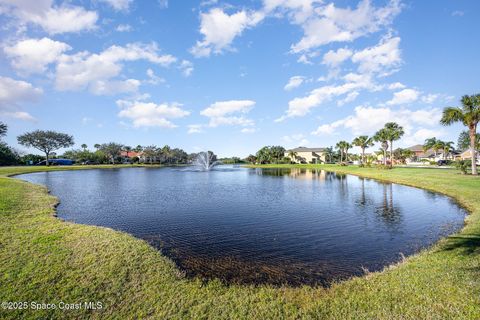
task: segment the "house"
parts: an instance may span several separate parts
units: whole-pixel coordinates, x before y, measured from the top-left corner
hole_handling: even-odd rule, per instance
[[[438,150],[436,154],[433,149],[424,150],[423,145],[418,144],[408,148],[407,149],[413,152],[414,156],[406,161],[408,162],[425,161],[425,160],[429,161],[433,161],[437,162],[437,161],[446,159],[447,160],[455,160],[458,152],[453,150],[447,153],[444,158],[444,150]]]
[[[470,149],[466,149],[468,150],[463,151],[459,156],[461,160],[471,160],[472,158],[472,153]],[[480,152],[477,151],[477,163],[479,163],[480,165]]]
[[[293,162],[298,163],[320,163],[326,161],[326,157],[325,148],[313,148],[300,147],[292,149],[285,151],[285,157],[290,157]],[[292,152],[296,153],[296,156],[292,158],[289,154]]]

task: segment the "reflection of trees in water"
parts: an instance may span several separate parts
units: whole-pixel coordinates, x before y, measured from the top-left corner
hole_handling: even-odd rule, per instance
[[[286,176],[294,178],[307,179],[313,179],[313,180],[317,179],[324,180],[325,178],[325,170],[316,169],[294,168],[287,168],[289,169],[281,168],[271,168],[265,169],[261,168],[257,168],[254,172],[254,174],[264,176],[268,176],[281,177]]]
[[[402,220],[402,214],[400,208],[395,206],[393,198],[393,184],[389,183],[381,183],[383,190],[383,197],[382,204],[376,207],[376,212],[377,214],[385,224],[388,227],[397,228],[400,224]]]

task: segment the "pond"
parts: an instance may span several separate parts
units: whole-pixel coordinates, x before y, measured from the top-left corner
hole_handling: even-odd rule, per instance
[[[189,276],[198,276],[205,279],[218,278],[227,283],[269,284],[298,286],[303,284],[328,286],[332,282],[363,274],[365,270],[376,271],[434,243],[440,238],[459,230],[463,225],[466,212],[448,197],[420,189],[319,170],[295,169],[250,169],[221,166],[210,172],[200,172],[184,168],[142,168],[100,169],[33,173],[19,176],[22,180],[45,185],[60,201],[57,211],[60,218],[78,223],[108,227],[127,232],[148,242],[174,261]]]

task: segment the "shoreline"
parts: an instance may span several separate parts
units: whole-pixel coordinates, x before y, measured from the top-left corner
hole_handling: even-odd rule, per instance
[[[438,252],[447,251],[450,242],[456,242],[450,238],[468,237],[470,235],[474,235],[478,236],[480,223],[478,218],[479,214],[479,210],[472,207],[473,205],[470,200],[480,202],[476,199],[465,199],[458,193],[453,198],[466,209],[469,213],[466,217],[464,225],[460,231],[438,241],[429,247],[407,258],[399,263],[388,266],[382,271],[370,273],[362,277],[354,277],[348,280],[334,284],[328,289],[312,287],[293,288],[287,287],[256,286],[224,285],[214,280],[208,281],[207,287],[218,287],[218,292],[214,290],[215,296],[222,292],[227,295],[242,296],[243,298],[237,301],[242,307],[247,314],[254,311],[251,307],[246,307],[245,303],[251,300],[246,297],[252,294],[257,297],[258,301],[263,307],[271,311],[280,312],[286,316],[288,308],[292,308],[297,316],[301,317],[305,316],[304,311],[313,309],[320,304],[324,306],[328,302],[335,302],[337,309],[331,311],[330,315],[339,314],[345,307],[338,309],[338,307],[344,304],[337,300],[339,295],[345,297],[345,290],[350,291],[348,288],[360,286],[356,291],[346,295],[351,298],[368,289],[369,286],[363,287],[373,278],[382,283],[382,278],[387,277],[392,273],[399,272],[397,270],[413,268],[412,263],[418,263],[418,260],[428,260]],[[89,229],[91,233],[95,234],[106,233],[112,233],[123,239],[123,243],[141,247],[141,252],[148,252],[147,256],[157,262],[154,265],[161,261],[162,269],[167,269],[175,275],[180,272],[174,264],[172,270],[172,262],[158,251],[143,240],[136,238],[129,234],[107,228],[75,224],[58,219],[53,216],[55,210],[54,206],[50,206],[49,214],[46,223],[56,225],[52,220],[65,225],[63,228],[78,230],[79,232],[85,229]],[[376,169],[343,167],[314,165],[303,165],[301,166],[287,166],[290,168],[297,167],[308,169],[321,169],[329,171],[351,174],[368,178],[402,184],[419,188],[418,184],[406,182],[393,176],[391,171],[403,170],[398,168],[384,172]],[[22,167],[9,168],[0,168],[0,175],[3,176],[0,180],[17,180],[19,184],[25,184],[26,189],[33,189],[45,194],[39,196],[44,200],[48,197],[52,204],[52,198],[58,202],[57,198],[48,194],[46,188],[25,182],[18,179],[6,178],[18,174],[45,171],[74,170],[79,168],[63,167],[58,167],[54,169],[46,168],[41,168],[46,170],[22,170]],[[199,279],[185,279],[181,277],[174,276],[171,280],[172,284],[177,282],[184,286],[198,288],[193,291],[201,290],[197,287],[199,284]],[[348,315],[353,317],[356,315],[360,317],[367,314],[373,315],[377,317],[381,317],[382,312],[371,313],[375,308],[361,308],[355,311],[352,310]],[[420,188],[444,194],[452,198],[450,190],[443,190],[439,191],[438,185],[430,188],[420,186]],[[151,266],[146,266],[147,273],[151,273],[156,274],[155,270],[151,270]],[[480,307],[469,308],[471,312],[480,312]],[[221,308],[217,303],[211,301],[211,305],[216,309]],[[12,313],[10,316],[19,315],[26,316],[28,313]],[[4,289],[0,289],[0,297],[5,299],[4,293]],[[158,275],[149,280],[155,284]],[[391,305],[387,302],[394,302],[387,298],[385,307]],[[98,312],[99,317],[105,316],[102,310]],[[100,169],[96,166],[89,167],[83,169]],[[45,315],[56,315],[56,312],[52,313],[46,312]],[[476,258],[472,263],[478,263],[480,259]],[[79,268],[90,267],[87,265],[80,265]],[[474,186],[480,186],[477,180],[471,180],[476,181]],[[9,318],[9,314],[4,312],[4,317]],[[362,174],[354,171],[366,170]],[[34,210],[39,207],[35,205],[30,210]],[[268,316],[269,312],[264,311],[263,315]],[[115,168],[121,168],[120,164],[112,167]],[[178,315],[177,312],[169,315],[171,316]],[[109,166],[102,166],[102,168],[112,168]],[[270,308],[276,305],[277,307],[273,310]],[[0,217],[5,213],[1,210]],[[400,275],[401,281],[406,280]],[[86,242],[91,242],[87,236]],[[257,296],[260,292],[263,298]],[[126,167],[141,167],[141,166],[128,166]],[[267,166],[271,168],[280,166]],[[300,303],[298,296],[302,297]],[[162,314],[162,312],[157,312],[154,314]],[[378,177],[373,177],[375,172]],[[425,185],[426,181],[419,185]],[[151,249],[145,249],[145,245]],[[416,306],[410,306],[415,310]],[[125,268],[119,267],[120,271]],[[431,174],[429,169],[427,175]],[[0,238],[0,243],[4,242]],[[155,249],[155,253],[150,251]],[[265,302],[266,297],[269,302]],[[327,311],[331,307],[326,307]],[[250,294],[245,295],[246,291]],[[38,316],[37,312],[33,315]],[[154,295],[160,298],[158,294]],[[233,308],[231,311],[239,308]],[[467,313],[467,317],[469,313],[466,308]],[[141,313],[135,313],[136,316]],[[1,267],[0,270],[5,271]],[[137,302],[141,304],[141,300]],[[76,316],[80,315],[76,312]],[[465,177],[466,180],[470,177]],[[34,213],[33,218],[36,218]],[[394,288],[389,288],[390,291]],[[0,316],[2,312],[0,309]],[[361,305],[366,302],[365,300]]]

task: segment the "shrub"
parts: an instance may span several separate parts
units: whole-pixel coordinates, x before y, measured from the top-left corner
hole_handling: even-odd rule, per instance
[[[0,165],[14,165],[19,163],[20,159],[16,151],[9,147],[6,143],[0,142]]]
[[[392,169],[392,167],[388,165],[380,164],[376,165],[376,167],[377,169],[386,170]]]
[[[468,170],[471,166],[471,160],[459,160],[454,163],[455,168],[461,171],[462,174],[467,174]]]

